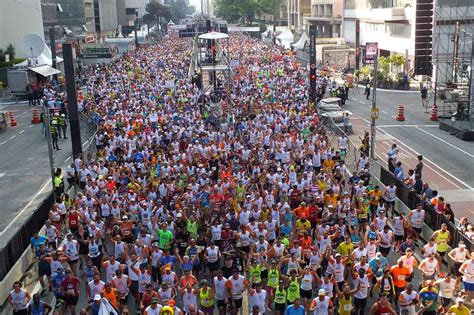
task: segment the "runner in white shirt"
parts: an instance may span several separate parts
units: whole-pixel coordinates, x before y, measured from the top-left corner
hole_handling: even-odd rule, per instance
[[[330,298],[326,295],[326,291],[324,289],[320,289],[318,292],[318,297],[317,297],[312,300],[310,308],[309,307],[310,314],[319,315],[328,315],[329,311],[333,309],[333,304]]]
[[[469,252],[466,248],[466,246],[463,241],[460,241],[457,247],[451,250],[448,254],[450,258],[454,261],[453,267],[455,275],[456,275],[456,286],[460,283],[462,275],[459,270],[461,266],[465,261],[469,259]]]
[[[449,307],[451,304],[453,297],[456,295],[457,287],[455,282],[451,277],[449,273],[448,273],[444,275],[444,278],[439,279],[434,282],[434,286],[438,287],[439,295],[442,299],[442,303],[443,311],[447,314]]]

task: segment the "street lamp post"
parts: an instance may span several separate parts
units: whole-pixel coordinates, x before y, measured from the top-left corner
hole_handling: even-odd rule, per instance
[[[54,26],[50,26],[49,30],[50,42],[51,49],[52,65],[53,68],[57,69],[57,56],[56,51],[55,32],[55,26],[53,25]],[[54,73],[53,77],[57,84],[58,82],[58,75]]]
[[[378,80],[377,81],[378,57],[378,52],[374,60],[374,73],[375,73],[373,81],[372,105],[371,124],[371,139],[370,152],[371,158],[375,160],[376,159],[375,154],[376,129],[376,117],[375,112],[377,111],[376,102],[376,95]]]
[[[51,178],[52,182],[53,190],[55,189],[54,182],[55,173],[54,166],[54,157],[52,145],[51,127],[50,112],[49,108],[45,107],[44,111],[45,115],[46,123],[46,135],[47,139],[48,153],[50,165]]]
[[[138,11],[136,8],[135,13],[135,25],[134,29],[135,37],[135,45],[136,47],[134,48],[138,49],[139,45],[138,40],[137,27],[138,29]]]

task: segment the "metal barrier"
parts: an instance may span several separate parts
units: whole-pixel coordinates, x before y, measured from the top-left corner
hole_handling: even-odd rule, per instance
[[[396,191],[398,199],[409,209],[415,209],[417,205],[421,202],[426,214],[425,224],[430,227],[433,231],[439,229],[442,223],[446,223],[451,234],[451,240],[448,244],[453,248],[457,246],[458,242],[462,240],[466,244],[466,248],[470,251],[474,250],[474,243],[451,222],[442,214],[440,213],[413,190],[409,188],[384,166],[378,161],[371,159],[369,161],[369,172],[372,178],[379,180],[383,185],[387,186],[394,182],[397,189]],[[357,145],[348,139],[348,145],[345,163],[348,168],[353,171],[357,171],[357,162],[360,156],[360,152]],[[325,121],[327,127],[331,132],[332,137],[329,142],[334,142],[335,138],[344,132],[332,119]]]
[[[34,232],[38,232],[42,227],[48,218],[51,207],[54,201],[53,193],[51,192],[32,215],[26,220],[0,251],[0,281],[2,281],[15,264],[17,261],[30,246],[31,238]],[[80,117],[81,123],[81,128],[82,136],[86,137],[89,140],[83,143],[83,153],[88,154],[94,154],[96,150],[95,140],[95,136],[98,130],[98,125],[92,117],[94,117],[87,113],[81,113]]]
[[[31,238],[34,232],[38,232],[44,224],[44,223],[48,218],[50,209],[53,203],[53,193],[51,193],[38,208],[18,230],[11,238],[5,247],[0,250],[0,280],[1,282],[24,252],[30,245]]]

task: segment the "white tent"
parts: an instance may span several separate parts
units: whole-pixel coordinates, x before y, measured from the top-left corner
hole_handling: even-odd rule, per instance
[[[276,37],[278,44],[286,49],[290,49],[291,47],[291,43],[293,43],[294,39],[293,33],[288,29],[286,29],[280,34]]]
[[[217,32],[213,31],[213,32],[206,33],[199,35],[199,39],[215,39],[213,40],[224,39],[229,38],[228,34]]]
[[[297,42],[292,44],[291,46],[295,49],[299,49],[300,50],[304,49],[305,45],[309,40],[308,36],[307,36],[306,32],[303,32],[300,38]]]

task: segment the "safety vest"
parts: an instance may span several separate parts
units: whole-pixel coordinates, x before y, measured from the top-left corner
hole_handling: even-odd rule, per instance
[[[57,135],[58,133],[57,129],[55,125],[51,125],[50,127],[50,131],[51,135]]]
[[[292,303],[298,298],[300,298],[300,286],[297,279],[296,279],[292,281],[291,280],[287,289],[287,300]]]
[[[199,295],[201,306],[205,307],[209,307],[213,305],[214,303],[213,299],[211,297],[211,290],[208,286],[207,291],[208,292],[204,292],[204,288],[200,288],[199,291]]]
[[[286,292],[283,288],[283,290],[281,290],[277,287],[275,291],[274,302],[274,303],[281,304],[285,304],[286,302]]]
[[[276,269],[271,268],[268,272],[268,276],[267,285],[270,287],[277,288],[279,283],[279,279],[280,277],[278,269]]]
[[[61,187],[63,184],[63,180],[61,176],[55,176],[54,179],[54,187]]]
[[[63,117],[62,116],[59,120],[59,125],[62,126],[66,126],[66,119]]]

